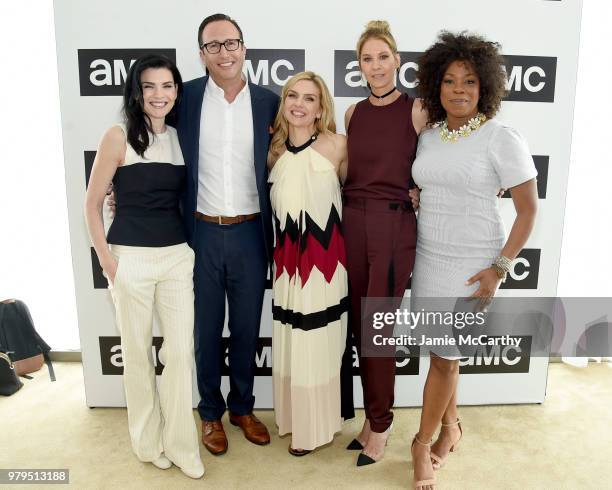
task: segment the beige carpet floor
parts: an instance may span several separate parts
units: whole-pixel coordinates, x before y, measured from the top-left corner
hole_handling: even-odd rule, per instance
[[[87,489],[264,488],[407,488],[411,480],[411,466],[409,444],[418,424],[418,409],[396,409],[394,430],[384,460],[372,466],[358,468],[354,466],[356,453],[344,449],[363,421],[363,410],[359,412],[356,420],[345,423],[343,431],[331,445],[302,458],[295,458],[287,454],[288,438],[280,439],[274,432],[270,446],[258,447],[246,441],[238,430],[226,423],[230,447],[226,456],[214,457],[201,447],[206,474],[202,480],[189,480],[176,467],[163,471],[139,461],[131,454],[125,409],[90,409],[85,406],[82,367],[80,363],[55,363],[58,381],[50,384],[45,368],[12,397],[0,399],[0,468],[70,468],[70,488]],[[591,364],[585,370],[561,364],[552,364],[550,368],[547,401],[541,405],[466,407],[460,409],[465,435],[459,451],[451,456],[447,465],[437,474],[440,489],[555,489],[612,488],[612,368],[604,364]],[[274,414],[270,411],[261,411],[256,413],[272,430]]]

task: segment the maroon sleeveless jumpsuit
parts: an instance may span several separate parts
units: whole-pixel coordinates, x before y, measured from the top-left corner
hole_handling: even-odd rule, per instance
[[[348,172],[344,190],[343,225],[345,240],[351,306],[349,322],[358,347],[365,412],[373,432],[384,432],[393,420],[392,408],[394,400],[395,367],[394,348],[385,357],[364,355],[365,340],[372,330],[371,323],[364,322],[364,336],[362,330],[361,299],[367,297],[389,297],[402,298],[408,286],[415,259],[416,235],[416,220],[408,192],[411,185],[411,169],[416,153],[417,136],[412,121],[413,99],[404,94],[387,106],[374,106],[367,98],[356,105],[347,129],[348,145]]]

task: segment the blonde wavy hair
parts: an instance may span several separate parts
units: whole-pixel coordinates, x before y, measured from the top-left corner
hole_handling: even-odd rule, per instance
[[[358,60],[360,61],[361,52],[366,41],[370,39],[378,39],[386,43],[394,54],[398,54],[397,44],[390,30],[390,26],[388,22],[383,20],[374,20],[367,23],[365,29],[360,36],[357,43],[356,50]]]
[[[289,79],[284,86],[282,92],[280,105],[273,126],[273,135],[270,147],[270,152],[274,157],[278,157],[282,152],[289,133],[289,125],[287,120],[284,115],[285,101],[288,93],[300,80],[307,80],[313,82],[318,88],[320,95],[321,117],[315,120],[315,129],[320,134],[336,133],[333,99],[323,79],[318,75],[311,71],[305,71],[296,74]]]

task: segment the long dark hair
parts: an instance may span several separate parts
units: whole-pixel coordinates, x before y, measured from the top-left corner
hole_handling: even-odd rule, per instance
[[[149,132],[153,133],[150,117],[143,111],[143,93],[140,79],[144,70],[151,68],[166,68],[172,73],[174,82],[177,86],[177,98],[172,109],[166,118],[172,117],[180,100],[183,91],[182,78],[174,62],[164,55],[156,54],[148,54],[136,60],[129,70],[126,79],[123,95],[123,110],[127,131],[127,141],[138,154],[143,157],[146,150],[150,145]]]

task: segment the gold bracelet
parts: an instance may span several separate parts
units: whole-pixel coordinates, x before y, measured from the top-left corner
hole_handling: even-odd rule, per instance
[[[508,272],[511,270],[512,266],[513,260],[510,259],[502,255],[499,256],[495,258],[494,263],[502,269]]]
[[[502,280],[502,282],[505,282],[507,275],[507,271],[506,271],[496,263],[491,263],[491,267],[495,272],[498,278]]]

